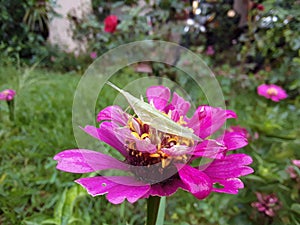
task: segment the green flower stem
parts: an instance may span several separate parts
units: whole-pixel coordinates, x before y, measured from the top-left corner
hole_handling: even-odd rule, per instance
[[[147,200],[147,225],[156,225],[157,218],[160,204],[160,200],[161,198],[157,196],[150,196]]]
[[[9,119],[12,121],[14,121],[14,100],[10,100],[12,101],[7,101],[8,106],[9,110]]]

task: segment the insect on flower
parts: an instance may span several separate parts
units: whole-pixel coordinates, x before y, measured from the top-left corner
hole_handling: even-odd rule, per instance
[[[87,173],[112,169],[123,171],[127,175],[113,176],[100,176],[80,178],[75,181],[84,187],[92,196],[103,195],[113,204],[119,204],[126,199],[132,203],[140,199],[152,196],[169,196],[173,194],[180,188],[189,192],[199,199],[205,198],[212,192],[219,192],[233,194],[237,194],[239,189],[244,188],[243,182],[238,177],[252,173],[253,169],[247,166],[253,162],[250,156],[236,153],[227,155],[229,151],[244,147],[248,143],[245,132],[238,130],[227,130],[216,139],[212,139],[212,134],[219,130],[229,118],[236,118],[236,114],[232,111],[205,105],[199,106],[191,118],[186,116],[191,104],[174,92],[170,102],[171,92],[166,86],[151,86],[146,91],[148,104],[110,83],[108,84],[116,89],[126,98],[136,115],[136,117],[125,112],[120,106],[114,105],[101,109],[96,120],[100,123],[99,127],[89,126],[82,128],[85,132],[101,141],[106,143],[116,149],[123,157],[122,161],[102,153],[85,149],[73,149],[62,151],[53,158],[58,161],[57,169],[73,173]],[[197,164],[196,159],[208,159],[201,165]]]
[[[160,131],[171,134],[186,138],[191,139],[198,141],[199,141],[203,140],[194,134],[193,135],[193,130],[186,127],[181,126],[180,124],[175,122],[154,107],[147,103],[141,100],[140,100],[129,93],[119,88],[115,85],[110,82],[107,82],[108,86],[109,85],[121,93],[127,100],[130,105],[133,109],[136,114],[141,120],[144,123]]]

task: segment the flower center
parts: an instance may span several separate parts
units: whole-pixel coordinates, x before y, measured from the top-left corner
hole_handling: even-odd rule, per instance
[[[127,143],[127,150],[129,155],[126,159],[127,163],[133,166],[131,170],[136,176],[139,179],[148,182],[156,182],[163,177],[169,178],[178,172],[174,164],[175,163],[185,163],[189,160],[185,151],[176,150],[179,149],[187,149],[193,146],[194,142],[193,140],[180,137],[175,135],[164,133],[155,129],[148,125],[143,123],[139,118],[131,118],[128,122],[128,126],[133,136],[138,139],[147,142],[156,146],[156,152],[152,153],[141,151],[138,149],[136,143],[132,141]]]
[[[7,96],[11,93],[7,90],[6,90],[2,92],[5,96]]]
[[[272,87],[267,90],[267,94],[273,96],[277,96],[278,95],[278,91],[273,87]]]

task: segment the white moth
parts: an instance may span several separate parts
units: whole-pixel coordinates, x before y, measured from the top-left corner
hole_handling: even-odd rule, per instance
[[[129,93],[121,89],[112,83],[110,82],[106,82],[110,86],[121,93],[126,99],[134,111],[136,115],[140,118],[142,122],[160,131],[185,138],[194,140],[199,141],[203,140],[194,134],[192,129],[182,126],[171,119],[155,108],[151,105],[135,97]]]

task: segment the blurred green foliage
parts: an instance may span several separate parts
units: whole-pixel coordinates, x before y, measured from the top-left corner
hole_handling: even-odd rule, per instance
[[[50,0],[28,0],[24,1],[14,0],[10,1],[0,0],[0,49],[1,50],[0,57],[1,61],[6,61],[9,56],[13,61],[17,58],[21,58],[27,63],[34,63],[47,55],[47,50],[46,41],[49,32],[48,25],[49,17],[55,14],[52,9]]]
[[[105,52],[120,45],[135,41],[150,39],[169,40],[172,30],[176,30],[179,35],[181,31],[182,27],[171,22],[175,12],[180,12],[184,7],[183,3],[177,3],[170,1],[154,1],[150,4],[149,2],[138,6],[137,1],[110,1],[106,2],[93,0],[92,3],[94,13],[81,19],[70,17],[73,25],[73,38],[76,40],[83,41],[88,43],[88,52],[97,52],[99,56]],[[106,16],[117,13],[119,21],[116,32],[112,33],[108,33],[104,32],[104,24],[103,22]],[[174,11],[170,10],[172,9],[177,9]]]
[[[72,181],[81,176],[58,171],[52,158],[57,153],[65,149],[77,148],[72,129],[71,112],[74,92],[80,78],[77,72],[82,73],[92,61],[88,54],[95,50],[99,56],[109,49],[128,42],[153,38],[168,40],[172,32],[180,32],[182,24],[176,22],[170,23],[170,8],[175,8],[179,13],[185,4],[172,1],[155,1],[146,14],[142,14],[148,8],[128,7],[136,1],[116,2],[93,1],[93,8],[101,12],[85,19],[75,26],[74,38],[81,39],[88,38],[89,47],[87,53],[76,56],[70,53],[64,53],[55,47],[46,46],[37,21],[44,20],[43,7],[35,10],[37,1],[0,1],[0,60],[0,90],[13,87],[17,92],[16,100],[15,123],[9,122],[7,105],[0,101],[0,225],[23,224],[30,225],[55,224],[145,224],[145,199],[132,205],[127,202],[121,205],[113,205],[108,203],[103,196],[92,198],[78,185]],[[262,2],[266,9],[262,12],[254,12],[253,16],[259,15],[260,19],[252,21],[243,43],[229,48],[210,57],[205,55],[203,59],[213,68],[224,94],[227,107],[237,112],[239,120],[229,122],[228,126],[239,124],[249,131],[249,145],[239,152],[244,152],[253,156],[255,173],[244,178],[245,188],[237,195],[213,194],[204,200],[200,201],[183,191],[179,191],[167,200],[165,224],[187,225],[185,224],[228,225],[234,224],[265,225],[300,224],[299,216],[300,204],[300,170],[291,164],[291,159],[300,159],[299,147],[300,121],[299,36],[299,3],[292,1],[267,0]],[[168,77],[186,89],[196,105],[207,104],[204,93],[198,89],[194,82],[177,69],[156,62],[148,64],[154,69],[151,75]],[[274,218],[270,218],[251,207],[251,203],[257,201],[255,192],[277,195],[282,206]],[[263,83],[276,83],[286,89],[289,96],[286,100],[276,103],[257,95],[256,87]],[[103,19],[114,9],[122,5],[124,11],[117,32],[113,34],[103,33]],[[146,74],[137,73],[131,68],[126,68],[115,75],[115,83],[120,86]],[[115,96],[107,89],[103,89],[97,110],[111,104]],[[267,29],[259,28],[261,18],[272,15],[278,16],[278,22]],[[259,71],[253,72],[251,62],[246,61],[248,56],[263,58],[263,63]],[[145,15],[151,15],[156,21],[152,34]],[[28,68],[23,65],[37,63],[43,59],[40,65],[45,69]],[[287,171],[291,166],[298,175],[298,179],[292,179]],[[190,46],[198,54],[203,56],[203,46]],[[32,19],[23,20],[28,12]],[[240,55],[240,61],[236,59],[236,55]],[[52,71],[68,72],[63,74]]]
[[[0,89],[13,88],[17,91],[16,102],[16,120],[14,124],[8,120],[8,111],[5,102],[0,102],[1,111],[0,116],[0,151],[2,155],[0,162],[0,223],[5,225],[14,224],[79,224],[145,224],[146,201],[142,200],[132,205],[127,202],[120,205],[113,205],[107,202],[103,196],[93,198],[87,194],[85,190],[73,182],[79,175],[62,172],[55,169],[54,155],[62,150],[76,148],[76,143],[73,136],[71,114],[73,95],[80,77],[75,74],[60,74],[32,68],[18,69],[1,67],[0,72]],[[213,194],[204,200],[200,201],[184,191],[179,191],[167,199],[165,224],[204,224],[208,225],[217,224],[223,225],[240,224],[299,224],[299,180],[292,179],[287,171],[288,167],[292,165],[291,160],[300,158],[299,151],[299,131],[300,101],[299,96],[275,103],[256,94],[256,86],[264,80],[264,76],[258,77],[254,75],[249,76],[247,80],[234,69],[225,66],[214,69],[223,90],[228,109],[236,111],[239,117],[237,121],[232,121],[226,126],[238,124],[246,128],[249,133],[249,145],[239,152],[244,152],[251,155],[254,160],[253,166],[255,173],[244,178],[245,188],[237,195]],[[257,201],[255,192],[277,195],[281,203],[282,207],[274,218],[270,218],[251,207],[251,203]],[[178,82],[190,94],[197,104],[205,103],[205,96],[193,83],[181,78]],[[128,67],[117,73],[113,78],[114,82],[121,86],[140,77],[132,68]],[[101,92],[97,109],[101,109],[112,102],[115,97],[107,88]]]
[[[254,65],[248,64],[251,67],[260,66],[260,69],[265,68],[272,71],[273,82],[285,82],[290,83],[295,80],[298,76],[300,65],[300,5],[298,1],[266,0],[262,2],[265,8],[264,11],[254,10],[250,11],[250,18],[248,25],[248,31],[241,37],[242,43],[241,55],[254,60]],[[297,85],[294,81],[293,87],[299,87],[299,81],[297,81]]]

